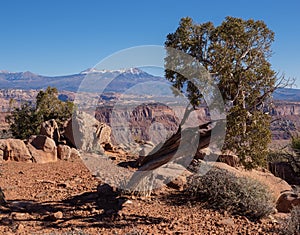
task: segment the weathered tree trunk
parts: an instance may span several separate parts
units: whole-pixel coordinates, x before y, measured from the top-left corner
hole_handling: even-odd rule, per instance
[[[151,151],[149,155],[140,159],[139,162],[140,168],[134,173],[129,182],[127,186],[129,189],[134,190],[137,186],[141,180],[147,176],[151,175],[152,171],[160,167],[169,162],[179,159],[186,158],[192,160],[197,151],[206,147],[209,146],[212,129],[212,123],[208,122],[198,127],[190,127],[183,130],[180,126],[177,132],[170,137],[161,147],[155,148]]]

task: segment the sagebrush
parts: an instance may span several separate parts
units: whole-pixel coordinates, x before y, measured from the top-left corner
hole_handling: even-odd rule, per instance
[[[288,220],[287,225],[285,229],[285,234],[289,235],[293,235],[300,234],[300,206],[297,206],[292,209],[291,214]]]
[[[243,215],[253,220],[256,220],[268,215],[273,212],[273,199],[270,193],[266,187],[256,180],[244,177],[238,177],[232,173],[222,169],[213,168],[204,175],[196,174],[189,179],[189,186],[187,189],[188,194],[193,196],[199,200],[206,201],[208,206],[217,209],[225,210],[233,214]]]

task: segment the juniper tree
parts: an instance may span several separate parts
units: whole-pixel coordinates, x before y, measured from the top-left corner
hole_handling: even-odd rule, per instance
[[[208,22],[200,24],[194,23],[190,17],[182,18],[176,31],[167,35],[165,46],[177,49],[190,55],[197,59],[202,66],[210,73],[214,81],[218,86],[227,108],[227,130],[224,148],[235,151],[239,156],[242,162],[246,167],[251,168],[264,164],[267,154],[268,145],[271,139],[270,124],[270,115],[265,111],[271,99],[273,92],[284,83],[288,83],[284,76],[280,76],[271,68],[270,58],[272,54],[271,47],[274,40],[274,32],[270,30],[263,21],[256,21],[252,19],[244,20],[240,18],[228,17],[218,26],[214,26],[213,22]],[[186,92],[191,103],[195,108],[203,101],[203,97],[201,93],[187,78],[176,72],[166,69],[165,74],[167,79],[172,82],[173,86],[183,92]],[[172,58],[168,58],[168,53],[165,62],[172,63]]]

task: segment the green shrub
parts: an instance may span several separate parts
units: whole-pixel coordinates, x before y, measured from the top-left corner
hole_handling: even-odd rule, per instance
[[[63,102],[58,99],[58,90],[55,88],[49,87],[44,91],[40,91],[37,95],[35,105],[28,102],[23,103],[20,107],[13,108],[10,115],[6,116],[6,120],[10,125],[10,131],[15,138],[24,139],[28,138],[32,135],[37,135],[39,132],[41,123],[51,119],[55,119],[59,127],[62,128],[64,123],[71,117],[74,108],[74,104],[69,101]]]
[[[189,179],[189,186],[187,190],[188,193],[193,195],[198,199],[207,202],[207,205],[215,209],[222,209],[234,214],[244,215],[250,219],[255,220],[259,219],[271,213],[273,209],[272,198],[266,187],[256,180],[244,177],[237,177],[232,173],[222,169],[213,168],[204,175],[196,174]]]
[[[300,234],[300,206],[297,206],[292,209],[290,217],[288,220],[287,225],[284,232],[288,235],[293,235]]]
[[[292,149],[294,149],[296,151],[300,151],[300,139],[299,135],[295,135],[297,136],[292,136],[291,145]]]

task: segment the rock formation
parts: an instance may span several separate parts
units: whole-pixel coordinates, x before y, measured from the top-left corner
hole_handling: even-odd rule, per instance
[[[91,152],[96,152],[102,154],[104,153],[103,145],[110,143],[110,131],[111,133],[110,127],[105,124],[98,121],[92,116],[87,113],[83,112],[77,112],[67,124],[65,130],[64,135],[68,142],[72,144],[75,147],[80,150]]]
[[[60,134],[58,126],[55,120],[53,119],[46,121],[41,124],[40,135],[44,135],[54,140],[56,144],[58,144],[60,140]]]
[[[1,139],[0,142],[0,159],[13,161],[26,162],[30,162],[32,161],[32,157],[25,144],[24,141],[17,139]]]
[[[43,135],[39,135],[37,136],[33,136],[29,139],[28,148],[33,158],[33,161],[37,163],[44,163],[53,162],[57,161],[57,148],[54,140],[49,138],[49,137]]]
[[[294,206],[300,206],[300,195],[299,193],[295,193],[290,191],[291,192],[285,192],[281,194],[276,203],[276,209],[279,211],[277,212],[288,213],[293,209]]]

